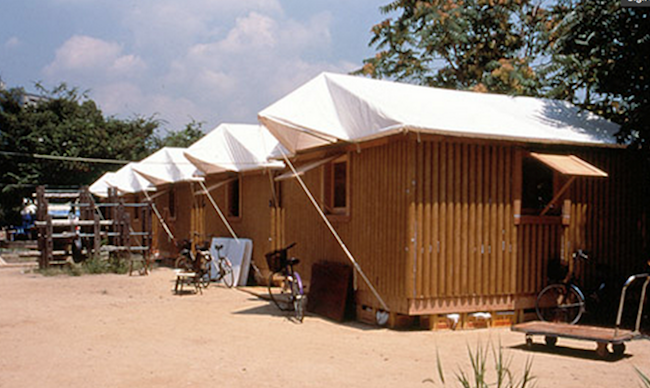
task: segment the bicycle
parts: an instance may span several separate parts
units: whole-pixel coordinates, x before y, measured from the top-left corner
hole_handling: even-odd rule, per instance
[[[298,258],[288,258],[288,250],[294,247],[297,244],[294,242],[286,247],[269,252],[265,255],[271,273],[269,277],[268,285],[268,289],[270,300],[282,311],[292,311],[297,321],[302,322],[304,317],[304,304],[306,299],[303,286],[302,280],[298,272],[293,267],[299,263]],[[278,276],[282,278],[279,290],[274,286],[274,279]]]
[[[213,278],[217,282],[222,281],[228,288],[232,288],[234,284],[234,275],[232,265],[229,259],[221,255],[222,245],[216,245],[218,257],[217,261],[215,262],[208,248],[206,243],[196,249],[196,256],[192,253],[190,240],[183,240],[180,245],[181,249],[179,256],[175,262],[175,267],[188,272],[196,273],[196,280],[201,287],[207,288]],[[213,263],[217,274],[213,274]]]
[[[562,281],[550,284],[541,290],[537,297],[535,307],[538,318],[542,321],[574,324],[579,321],[586,310],[586,300],[585,295],[579,287],[577,283],[577,277],[573,268],[567,270],[556,263],[558,262],[549,262],[549,277],[557,280],[562,278]],[[590,261],[589,257],[583,250],[577,250],[572,256],[574,263],[578,263],[576,259],[586,262]],[[605,283],[599,283],[599,287],[588,295],[596,302],[598,302],[599,296],[605,288]],[[554,263],[557,267],[552,267]],[[561,273],[566,271],[566,275]]]

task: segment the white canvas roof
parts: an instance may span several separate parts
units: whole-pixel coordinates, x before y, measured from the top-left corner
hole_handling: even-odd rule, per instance
[[[148,157],[133,165],[133,170],[142,176],[156,186],[175,182],[191,180],[197,171],[196,167],[183,155],[187,148],[169,147],[163,147]]]
[[[199,170],[206,174],[212,174],[227,171],[240,172],[268,168],[284,168],[283,162],[268,160],[269,157],[280,144],[267,129],[260,125],[234,124],[221,124],[186,150],[184,154]]]
[[[89,186],[89,191],[93,194],[99,197],[103,198],[108,197],[108,190],[109,186],[108,181],[113,174],[115,173],[111,172],[106,172],[98,179],[94,183]]]
[[[339,141],[357,142],[402,131],[414,131],[447,135],[550,143],[603,145],[617,143],[612,135],[618,131],[618,125],[564,101],[450,90],[337,74],[323,73],[260,112],[258,118],[291,153]]]
[[[136,164],[132,162],[126,165],[109,177],[107,179],[107,184],[112,187],[116,188],[121,194],[125,194],[142,192],[146,190],[156,190],[151,183],[143,177],[135,172],[133,166]]]

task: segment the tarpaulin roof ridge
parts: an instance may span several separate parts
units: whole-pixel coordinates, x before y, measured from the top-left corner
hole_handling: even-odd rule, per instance
[[[271,161],[267,158],[278,145],[278,140],[273,137],[267,129],[259,124],[240,124],[222,123],[187,149],[184,154],[198,169],[207,174],[228,171],[240,172],[265,168],[283,168],[283,163],[276,161]]]
[[[330,73],[322,73],[260,112],[257,118],[292,152],[331,143],[337,140],[352,141],[380,135],[383,131],[393,131],[399,128],[417,128],[422,132],[444,133],[451,136],[468,136],[527,141],[540,141],[570,144],[615,144],[614,133],[618,131],[618,125],[565,101],[444,89]]]

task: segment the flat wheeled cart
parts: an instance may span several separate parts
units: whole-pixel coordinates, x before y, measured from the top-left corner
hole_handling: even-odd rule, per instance
[[[612,347],[612,354],[616,357],[622,357],[625,351],[625,342],[643,337],[639,331],[647,287],[650,280],[650,274],[640,274],[629,277],[622,289],[615,328],[609,328],[554,322],[535,321],[518,324],[511,327],[512,331],[525,333],[526,337],[526,345],[531,348],[533,344],[533,336],[544,336],[546,345],[552,348],[556,345],[558,338],[567,338],[579,340],[594,341],[598,344],[596,350],[599,357],[606,358],[610,355],[608,344]],[[627,288],[636,280],[645,278],[642,288],[636,322],[635,330],[621,330],[620,326]]]

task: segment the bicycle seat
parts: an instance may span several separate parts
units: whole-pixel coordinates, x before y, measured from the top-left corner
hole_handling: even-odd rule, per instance
[[[292,266],[295,265],[296,265],[301,261],[297,258],[290,258],[289,260],[288,258],[287,264]]]
[[[217,245],[219,244],[215,245],[215,247],[217,250],[221,250],[223,247],[223,245]]]

